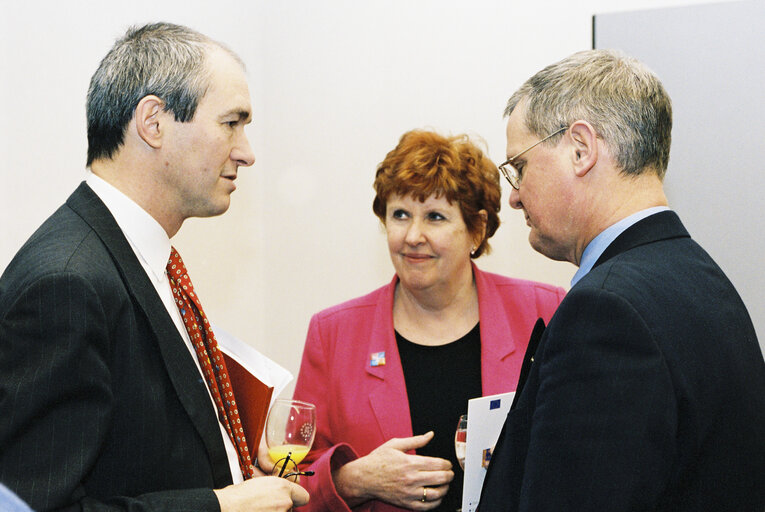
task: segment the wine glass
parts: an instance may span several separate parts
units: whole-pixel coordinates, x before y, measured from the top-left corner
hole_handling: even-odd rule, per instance
[[[459,419],[455,434],[455,451],[458,462],[463,470],[465,462],[466,450],[467,422],[467,414],[462,414]]]
[[[315,436],[316,422],[316,409],[315,405],[297,400],[287,399],[276,399],[268,414],[265,431],[266,442],[271,460],[279,466],[278,462],[287,458],[296,465],[300,463],[308,453],[312,445]],[[280,473],[287,461],[285,460],[278,469]]]

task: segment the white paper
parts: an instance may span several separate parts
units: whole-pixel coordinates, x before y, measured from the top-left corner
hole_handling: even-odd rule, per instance
[[[274,388],[271,400],[271,404],[294,378],[291,372],[269,358],[250,345],[235,337],[218,326],[212,325],[220,349],[227,355],[232,358],[263,383]]]
[[[468,413],[465,462],[462,507],[462,512],[474,512],[479,502],[482,487],[486,472],[483,462],[484,451],[493,449],[503,426],[516,392],[505,393],[472,399],[468,401]]]

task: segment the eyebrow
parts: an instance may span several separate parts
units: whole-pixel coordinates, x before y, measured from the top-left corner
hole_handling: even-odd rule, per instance
[[[245,109],[233,109],[221,115],[222,119],[232,115],[237,115],[240,121],[247,121],[251,119],[251,112]]]

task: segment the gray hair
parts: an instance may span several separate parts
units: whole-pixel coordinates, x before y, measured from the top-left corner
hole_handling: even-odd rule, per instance
[[[176,121],[187,122],[192,120],[200,101],[209,87],[210,77],[205,64],[207,52],[214,45],[227,52],[241,64],[241,59],[221,44],[187,27],[166,23],[155,23],[137,27],[131,27],[122,38],[117,41],[102,61],[91,79],[87,97],[87,127],[88,143],[87,166],[97,159],[111,159],[124,141],[125,131],[139,101],[147,95],[157,95],[164,103],[164,110],[173,113]]]
[[[668,166],[671,138],[672,116],[671,100],[657,76],[642,63],[615,50],[590,50],[576,53],[541,70],[520,87],[509,99],[504,114],[509,117],[520,101],[527,101],[525,124],[530,133],[543,137],[578,120],[588,121],[603,140],[624,174],[633,176],[652,170],[662,179]],[[560,139],[560,135],[550,138],[549,143],[555,143]]]

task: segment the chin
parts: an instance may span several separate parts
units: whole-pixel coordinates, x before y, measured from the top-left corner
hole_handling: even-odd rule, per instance
[[[568,261],[560,247],[551,240],[541,237],[532,230],[529,236],[529,242],[532,248],[537,252],[555,261]]]
[[[204,211],[199,213],[196,217],[212,217],[221,215],[229,209],[230,205],[230,201],[221,202],[214,204],[210,204]]]
[[[398,274],[400,283],[402,287],[408,290],[418,290],[423,289],[428,287],[433,283],[429,280],[421,279],[414,278],[416,279],[408,278],[405,274],[402,278],[402,274]]]

